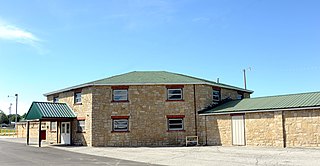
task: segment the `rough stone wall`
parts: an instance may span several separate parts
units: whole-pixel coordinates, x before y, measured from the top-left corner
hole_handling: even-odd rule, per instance
[[[206,123],[203,123],[201,124],[207,127],[206,128],[201,134],[202,140],[204,140],[202,144],[213,145],[217,145],[228,146],[232,145],[231,123],[231,119],[230,115],[218,115],[216,116],[203,116],[202,122],[206,119]]]
[[[26,138],[27,132],[27,123],[25,122],[19,122],[17,125],[17,137],[20,138]],[[38,130],[39,122],[30,122],[29,135],[30,138],[38,138]]]
[[[236,98],[237,100],[238,92],[237,91],[228,89],[221,89],[221,99],[224,99],[230,97],[230,98],[235,100]]]
[[[272,112],[256,113],[247,113],[245,116],[245,129],[246,145],[249,146],[272,146],[283,147],[283,143],[282,112],[280,111],[276,112]]]
[[[48,96],[47,100],[52,102],[53,101],[53,97],[58,96],[59,98],[59,102],[67,103],[70,107],[76,114],[78,118],[85,119],[85,127],[86,131],[84,132],[77,132],[77,122],[76,120],[72,121],[72,140],[74,144],[86,145],[90,146],[91,141],[92,137],[91,130],[92,132],[92,118],[91,120],[92,114],[92,87],[88,87],[86,88],[80,89],[82,94],[81,93],[81,98],[82,104],[75,104],[74,101],[74,95],[75,91],[80,91],[78,90],[65,92],[55,95]]]
[[[316,110],[312,110],[292,111],[285,111],[284,116],[285,116],[285,120],[286,128],[285,126],[286,136],[286,143],[287,147],[319,147],[320,145],[320,109]]]
[[[185,85],[183,89],[183,101],[167,101],[167,88],[163,85],[151,86],[129,86],[128,93],[129,102],[112,102],[112,90],[110,86],[96,86],[93,92],[93,141],[93,146],[155,146],[178,145],[183,145],[185,140],[185,136],[190,135],[195,135],[194,112],[193,87],[192,85]],[[129,132],[112,132],[112,121],[111,116],[129,116]],[[184,115],[184,131],[167,131],[167,115]]]

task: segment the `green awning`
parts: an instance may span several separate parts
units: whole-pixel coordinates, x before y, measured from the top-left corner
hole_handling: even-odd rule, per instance
[[[37,120],[35,119],[44,120],[49,120],[68,119],[72,119],[76,118],[76,115],[75,114],[69,106],[65,103],[59,103],[41,102],[33,102],[27,114],[25,119],[28,120]]]

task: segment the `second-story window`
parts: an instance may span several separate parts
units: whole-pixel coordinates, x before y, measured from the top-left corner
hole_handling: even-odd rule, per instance
[[[244,94],[240,92],[238,92],[237,96],[237,100],[238,99],[240,100],[244,98]]]
[[[183,98],[183,92],[182,88],[170,89],[168,87],[167,92],[168,96],[167,97],[168,100],[182,100]]]
[[[119,90],[115,90],[117,89],[113,90],[113,101],[128,101],[128,91],[127,89]]]
[[[58,103],[59,101],[59,97],[57,96],[53,98],[53,103]]]
[[[74,103],[77,104],[81,104],[82,103],[81,98],[81,92],[75,92],[74,95]]]
[[[220,101],[220,90],[213,90],[213,101],[217,102]]]

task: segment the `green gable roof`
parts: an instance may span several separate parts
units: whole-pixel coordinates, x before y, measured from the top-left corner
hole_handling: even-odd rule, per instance
[[[58,103],[40,102],[33,102],[26,116],[26,120],[42,119],[61,118],[76,118],[76,116],[74,113],[66,103]]]
[[[233,89],[250,93],[254,92],[252,91],[237,87],[219,83],[216,83],[216,82],[203,79],[185,75],[163,71],[133,71],[135,72],[131,72],[102,79],[71,87],[56,91],[45,94],[44,95],[46,96],[70,90],[84,87],[88,86],[107,85],[144,85],[165,84],[206,84],[210,85],[229,89]]]
[[[266,97],[250,98],[239,100],[230,101],[224,104],[218,106],[210,110],[205,111],[200,114],[224,114],[241,112],[260,111],[262,112],[265,111],[284,109],[302,108],[319,107],[320,107],[320,92],[311,92],[309,93],[305,93],[285,95],[273,96]]]

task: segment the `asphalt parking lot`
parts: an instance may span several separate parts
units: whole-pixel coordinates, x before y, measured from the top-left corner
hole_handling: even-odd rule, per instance
[[[181,147],[157,147],[153,148],[149,147],[125,148],[107,147],[96,147],[74,146],[48,146],[50,147],[78,153],[121,159],[152,164],[169,165],[178,165],[191,166],[197,165],[202,166],[217,165],[221,166],[228,165],[298,165],[319,165],[320,161],[320,148],[276,148],[248,147],[234,146],[230,147],[212,146]],[[13,138],[6,141],[18,141]]]

